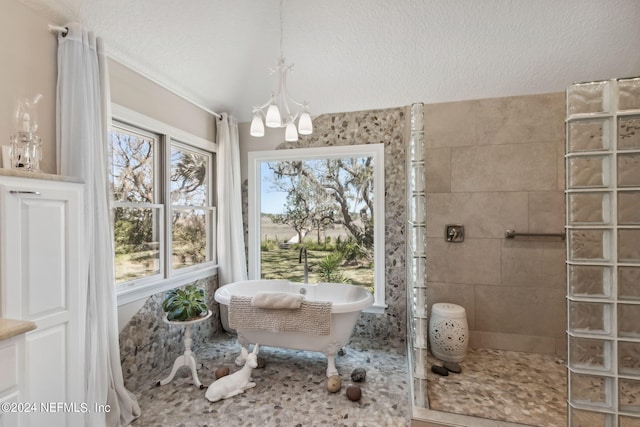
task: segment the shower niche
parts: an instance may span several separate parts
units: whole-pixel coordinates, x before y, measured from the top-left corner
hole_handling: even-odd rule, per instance
[[[567,89],[566,154],[566,182],[568,369],[569,426],[594,426],[621,427],[640,426],[640,77],[574,84]]]

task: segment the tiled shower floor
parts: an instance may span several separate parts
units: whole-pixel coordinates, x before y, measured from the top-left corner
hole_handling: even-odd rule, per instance
[[[258,355],[266,360],[266,368],[254,370],[252,376],[256,387],[229,399],[211,403],[205,399],[206,389],[200,390],[193,386],[189,370],[183,366],[170,384],[156,387],[157,381],[168,375],[171,366],[142,382],[138,390],[131,390],[138,398],[142,414],[131,426],[226,426],[308,426],[312,425],[341,426],[407,426],[409,421],[407,371],[405,354],[393,349],[383,347],[385,343],[354,340],[345,348],[346,354],[335,358],[342,381],[341,393],[328,393],[325,384],[326,357],[319,353],[261,347]],[[213,381],[215,369],[226,365],[232,373],[238,369],[233,362],[240,349],[233,336],[224,335],[197,351],[199,380],[207,386]],[[366,382],[361,383],[362,397],[359,402],[350,402],[345,395],[346,386],[351,383],[350,374],[358,366],[367,370]]]
[[[461,365],[463,371],[458,374],[451,373],[445,377],[433,373],[429,370],[434,363],[442,366],[442,362],[430,355],[428,359],[428,395],[430,408],[439,411],[447,412],[543,427],[566,427],[566,394],[567,390],[565,361],[550,355],[535,354],[487,349],[470,349]]]

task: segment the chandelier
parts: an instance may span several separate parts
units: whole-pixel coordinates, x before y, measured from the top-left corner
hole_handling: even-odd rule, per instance
[[[307,135],[313,132],[312,120],[308,111],[308,102],[302,103],[298,102],[289,95],[286,85],[287,73],[293,69],[293,64],[286,65],[282,50],[283,27],[282,10],[282,0],[280,0],[280,55],[277,61],[275,68],[270,69],[270,74],[277,74],[277,86],[271,97],[266,103],[261,106],[254,106],[253,111],[253,117],[250,128],[250,135],[256,137],[263,137],[265,131],[264,126],[275,128],[285,128],[285,141],[298,141],[298,134]],[[296,111],[292,111],[292,107],[296,109]]]

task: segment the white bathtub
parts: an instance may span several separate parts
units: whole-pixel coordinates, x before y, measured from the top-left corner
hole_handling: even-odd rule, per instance
[[[338,350],[347,344],[361,311],[373,304],[373,295],[364,288],[347,284],[333,283],[306,284],[290,282],[286,280],[248,280],[229,284],[218,289],[215,293],[215,299],[220,305],[222,321],[226,330],[231,331],[227,320],[229,303],[232,295],[252,297],[257,293],[266,291],[277,292],[303,293],[308,301],[332,301],[331,322],[331,331],[329,335],[323,336],[314,335],[297,332],[274,332],[250,329],[237,330],[238,342],[243,346],[253,343],[269,346],[320,352],[326,355],[328,362],[326,376],[339,375],[335,365],[335,355]]]

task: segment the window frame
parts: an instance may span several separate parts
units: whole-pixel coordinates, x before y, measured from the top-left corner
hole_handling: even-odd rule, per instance
[[[135,209],[157,209],[161,221],[158,225],[158,231],[159,250],[160,256],[158,262],[158,273],[131,280],[118,285],[114,284],[117,290],[122,285],[123,288],[130,286],[138,286],[156,282],[164,278],[165,267],[164,263],[165,257],[161,255],[166,252],[165,230],[163,218],[165,217],[165,205],[162,203],[158,203],[162,198],[162,186],[155,184],[160,182],[161,174],[160,151],[163,145],[162,135],[155,132],[151,132],[147,130],[137,126],[117,120],[117,127],[126,131],[139,134],[154,140],[154,156],[152,160],[153,174],[153,203],[145,202],[130,202],[118,201],[112,198],[112,225],[114,228],[113,210],[117,207]],[[113,120],[109,130],[113,129],[114,125]]]
[[[385,244],[385,193],[384,178],[385,174],[384,157],[384,143],[366,144],[288,149],[284,150],[254,151],[248,152],[248,256],[249,278],[254,279],[259,279],[261,275],[260,224],[261,190],[261,164],[265,162],[296,160],[310,160],[349,157],[372,157],[374,161],[374,272],[374,304],[363,311],[371,313],[384,313],[387,306],[385,302],[386,287]]]
[[[171,190],[169,185],[166,185],[166,189],[165,200],[169,201],[164,205],[168,207],[168,212],[166,219],[172,218],[174,210],[202,210],[210,213],[206,217],[206,221],[212,230],[207,235],[207,246],[212,249],[208,255],[212,259],[199,264],[179,268],[175,269],[170,261],[165,269],[170,273],[169,276],[179,275],[189,271],[198,269],[199,266],[210,263],[215,261],[214,255],[216,254],[215,245],[216,221],[215,190],[213,186],[214,180],[212,175],[215,173],[215,158],[214,153],[203,150],[181,140],[175,138],[171,138],[168,144],[167,160],[166,165],[167,171],[164,175],[165,180],[164,183],[168,183],[171,170],[171,150],[174,146],[181,150],[190,151],[207,157],[210,167],[209,174],[207,198],[210,202],[207,206],[173,204],[171,200]],[[166,236],[165,241],[168,242],[166,255],[172,256],[168,249],[173,247],[173,236],[170,221],[166,221],[166,225],[165,232]]]
[[[157,188],[153,190],[158,192],[159,198],[154,205],[161,205],[160,212],[164,221],[160,228],[160,273],[115,285],[118,305],[125,304],[214,275],[217,270],[217,208],[215,184],[217,144],[117,104],[112,104],[111,120],[119,125],[158,136],[157,159],[154,159],[154,178],[157,178]],[[182,268],[173,269],[171,259],[171,219],[173,210],[170,194],[171,149],[173,144],[207,155],[210,163],[207,195],[209,202],[205,209],[212,212],[208,236],[210,261]],[[119,202],[114,202],[112,208],[117,206]]]

